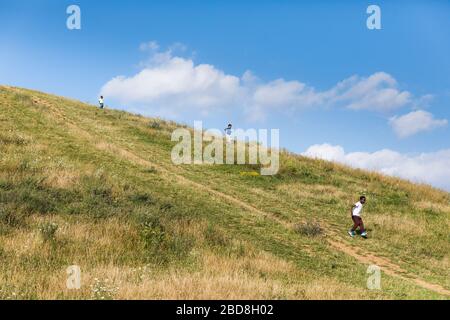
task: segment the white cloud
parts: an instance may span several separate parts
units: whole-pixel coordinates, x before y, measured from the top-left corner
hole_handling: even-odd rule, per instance
[[[266,83],[260,83],[256,86],[246,90],[250,94],[246,99],[247,103],[246,110],[253,120],[264,119],[267,113],[274,110],[278,112],[291,112],[311,107],[318,106],[324,102],[324,95],[315,91],[314,88],[310,87],[305,84],[298,81],[287,81],[283,79],[279,79]]]
[[[362,78],[355,76],[349,78],[336,85],[331,91],[331,101],[344,103],[347,108],[359,110],[390,111],[404,106],[411,102],[412,97],[410,93],[406,91],[400,91],[397,87],[397,81],[390,75],[384,72],[378,72],[366,78]]]
[[[392,117],[389,122],[392,127],[397,135],[401,138],[408,137],[420,132],[425,131],[429,131],[441,127],[446,126],[449,122],[445,119],[434,119],[433,114],[422,110],[418,110],[399,117],[397,116]]]
[[[345,159],[345,153],[344,149],[340,146],[336,146],[328,144],[323,144],[319,145],[314,145],[309,147],[302,155],[313,158],[324,159],[322,160],[343,162]]]
[[[232,107],[239,107],[253,120],[264,119],[268,112],[275,110],[279,112],[291,112],[306,108],[324,106],[340,106],[357,110],[362,109],[380,111],[387,111],[399,108],[411,102],[411,93],[398,90],[396,80],[387,73],[379,72],[365,78],[353,76],[337,84],[329,90],[320,91],[297,80],[289,81],[282,79],[264,82],[248,71],[242,76],[230,75],[212,65],[204,64],[195,64],[192,59],[173,56],[174,50],[185,50],[185,47],[179,44],[172,46],[165,52],[160,52],[157,42],[150,42],[141,45],[140,49],[151,53],[151,58],[142,65],[142,70],[136,74],[128,77],[122,76],[115,77],[103,86],[100,94],[128,105],[128,108],[141,109],[142,113],[151,114],[164,112],[173,114],[185,112],[189,113],[198,111],[205,115],[210,112]]]
[[[386,149],[371,153],[363,152],[358,152],[346,153],[344,149],[340,146],[335,146],[328,144],[310,146],[303,154],[304,156],[338,162],[357,168],[376,171],[387,175],[396,176],[416,182],[429,184],[450,191],[450,149],[446,149],[435,152],[425,153],[414,155],[403,154],[390,150]]]
[[[122,103],[130,104],[134,106],[142,106],[147,113],[165,108],[173,112],[183,111],[192,112],[192,108],[205,114],[212,108],[222,108],[235,102],[241,91],[240,79],[234,76],[227,75],[213,66],[205,64],[195,65],[192,60],[162,55],[155,56],[151,66],[146,67],[137,74],[131,77],[121,76],[114,78],[104,85],[101,91],[102,95],[115,99]]]

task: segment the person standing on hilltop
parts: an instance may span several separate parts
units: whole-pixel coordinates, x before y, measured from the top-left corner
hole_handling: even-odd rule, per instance
[[[103,109],[104,107],[104,98],[105,97],[101,96],[100,95],[99,102],[100,109]]]
[[[361,195],[359,203],[358,201],[352,208],[351,211],[351,215],[354,225],[348,232],[348,234],[353,238],[356,234],[355,230],[359,227],[361,234],[362,237],[367,238],[367,233],[364,227],[364,224],[361,215],[363,208],[363,206],[366,202],[366,197]]]
[[[226,141],[228,143],[230,143],[232,139],[231,134],[232,136],[232,124],[228,124],[228,127],[224,129],[225,133]]]

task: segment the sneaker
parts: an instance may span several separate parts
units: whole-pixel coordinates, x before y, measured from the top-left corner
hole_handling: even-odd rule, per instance
[[[367,232],[363,232],[362,234],[361,232],[361,236],[365,238],[367,238]]]
[[[349,229],[348,234],[352,237],[354,237],[355,236],[355,232],[350,230]]]

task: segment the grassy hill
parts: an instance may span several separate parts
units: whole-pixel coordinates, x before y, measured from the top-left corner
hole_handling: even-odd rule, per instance
[[[76,101],[29,90],[2,86],[0,90],[0,267],[0,299],[160,299],[241,299],[448,299],[450,295],[450,194],[428,187],[323,161],[309,159],[282,152],[279,175],[271,176],[244,174],[256,170],[258,166],[232,165],[196,165],[174,166],[169,155],[173,145],[169,137],[178,124],[117,111],[104,110]],[[364,216],[370,239],[349,238],[346,232],[350,225],[349,209],[362,192],[369,197]],[[367,266],[375,264],[382,268],[382,290],[367,290]],[[67,266],[81,266],[81,290],[66,289]]]

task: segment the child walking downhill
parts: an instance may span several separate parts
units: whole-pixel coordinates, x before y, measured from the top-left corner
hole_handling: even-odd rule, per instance
[[[100,96],[99,101],[99,105],[100,109],[103,109],[104,107],[104,97],[102,96]]]
[[[232,124],[230,124],[227,126],[228,127],[224,129],[225,133],[226,141],[227,143],[231,143],[232,141]]]
[[[364,227],[364,224],[361,215],[363,209],[363,205],[366,203],[366,197],[361,195],[360,200],[360,201],[355,204],[352,208],[351,210],[351,214],[354,225],[351,230],[348,231],[349,235],[353,238],[356,234],[355,230],[359,227],[361,234],[362,237],[367,238],[367,233]]]

